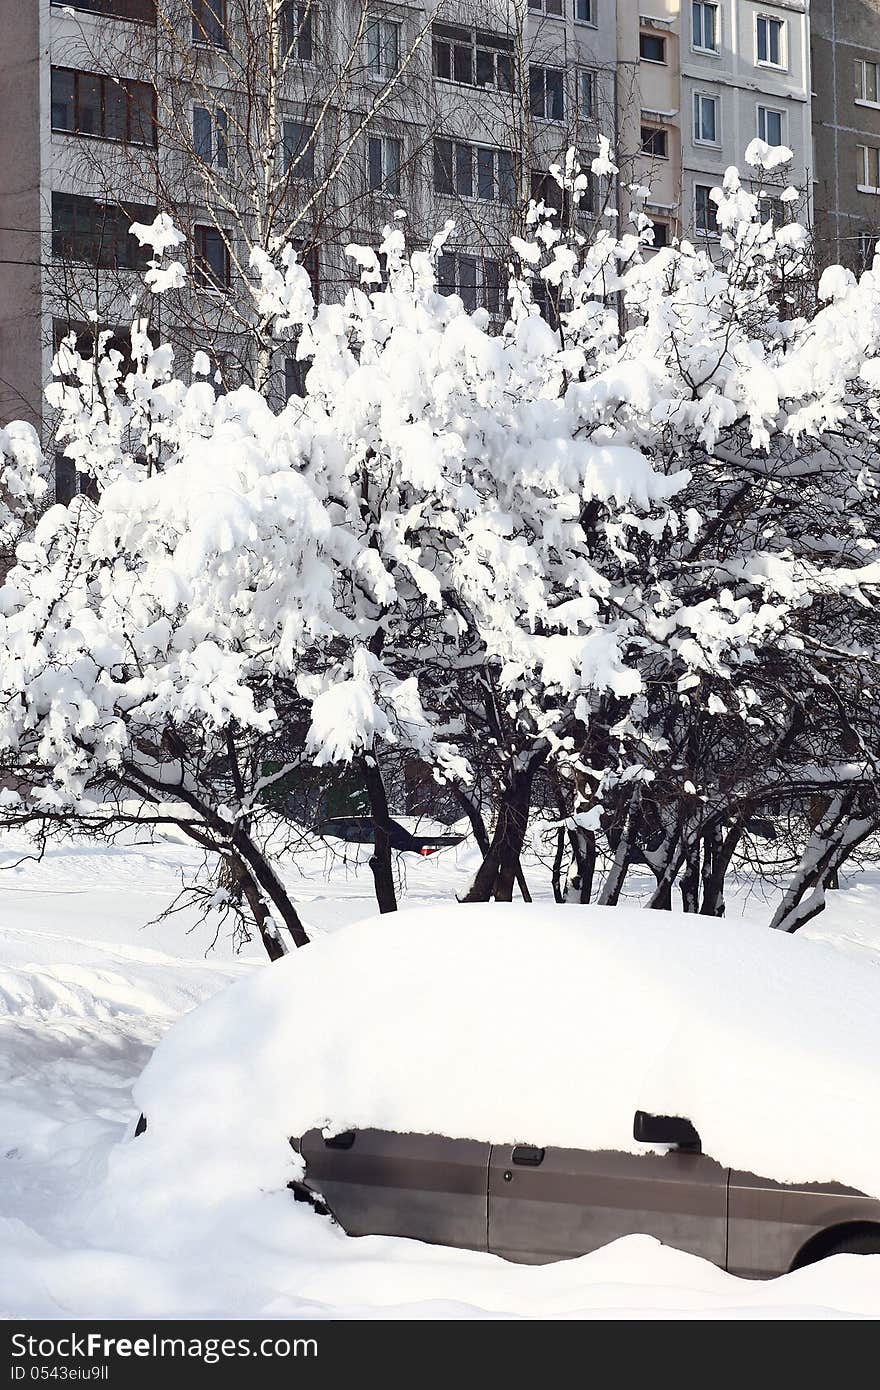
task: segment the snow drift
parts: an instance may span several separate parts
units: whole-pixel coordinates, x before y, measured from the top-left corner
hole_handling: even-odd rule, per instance
[[[226,990],[182,1019],[161,1042],[135,1088],[135,1102],[149,1116],[146,1134],[120,1147],[111,1166],[108,1197],[137,1193],[137,1213],[145,1228],[156,1230],[171,1206],[189,1222],[216,1221],[229,1206],[282,1188],[297,1171],[287,1138],[318,1126],[330,1131],[369,1126],[509,1142],[637,1151],[631,1127],[636,1108],[687,1116],[699,1129],[705,1151],[725,1164],[785,1181],[837,1180],[880,1197],[880,974],[836,949],[743,923],[629,909],[489,905],[415,910],[348,926]]]

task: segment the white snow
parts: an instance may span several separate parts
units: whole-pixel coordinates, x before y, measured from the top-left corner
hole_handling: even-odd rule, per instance
[[[151,1132],[131,1141],[138,1108],[131,1091],[155,1044],[177,1018],[233,982],[274,981],[278,965],[266,965],[259,944],[235,960],[223,938],[206,958],[216,923],[197,926],[191,912],[147,925],[166,906],[197,854],[172,835],[139,833],[108,849],[83,840],[49,849],[42,863],[19,862],[24,843],[5,835],[0,844],[0,1031],[0,1316],[85,1318],[106,1316],[421,1317],[750,1318],[873,1317],[880,1303],[880,1259],[843,1256],[766,1283],[741,1280],[644,1236],[633,1236],[579,1260],[537,1268],[509,1265],[491,1256],[378,1237],[352,1240],[280,1191],[250,1191],[212,1202],[205,1152],[187,1154],[188,1174],[157,1176],[146,1193],[126,1183],[137,1155],[165,1150],[158,1099],[151,1111]],[[347,869],[342,858],[319,847],[286,873],[316,941],[297,960],[302,968],[346,922],[365,940],[374,907],[369,869]],[[830,898],[831,908],[804,931],[832,941],[816,949],[833,973],[843,959],[869,987],[880,963],[880,879],[865,873]],[[473,852],[464,847],[408,867],[408,902],[425,905],[443,901],[448,924],[458,909],[451,899],[473,871]],[[213,1122],[213,1147],[234,1141],[231,1119],[242,1114],[242,1096],[226,1094]],[[177,1219],[146,1230],[142,1202],[177,1207]],[[297,1058],[284,1059],[284,1084],[295,1107],[302,1070]],[[814,958],[805,934],[802,941],[770,937],[779,950]],[[770,909],[751,897],[748,910],[764,919]],[[332,1035],[339,997],[321,1024]],[[192,1015],[190,1027],[200,1029],[211,1008]],[[521,960],[521,975],[534,974],[535,956]],[[540,893],[537,868],[526,864],[533,891]],[[217,997],[224,1016],[237,992]],[[419,919],[412,913],[391,924],[393,931]],[[375,989],[373,965],[361,985]],[[658,913],[651,918],[663,930],[669,920]]]

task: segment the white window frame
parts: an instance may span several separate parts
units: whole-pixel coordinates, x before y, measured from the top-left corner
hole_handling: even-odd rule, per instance
[[[368,19],[364,36],[367,75],[370,81],[387,84],[400,70],[401,42],[401,21],[390,16],[382,14],[375,14]],[[382,30],[383,25],[395,31],[394,66],[373,67],[370,52],[370,32],[375,27],[379,27],[379,54],[380,58],[384,48]]]
[[[717,148],[721,143],[720,129],[721,121],[721,105],[718,94],[701,91],[695,91],[693,95],[693,106],[692,137],[695,145]],[[698,116],[703,102],[711,103],[714,109],[714,136],[710,139],[697,134]]]
[[[318,36],[318,6],[315,0],[292,0],[293,9],[301,8],[307,12],[310,26],[311,42],[311,58],[305,59],[299,54],[299,37],[296,38],[286,56],[289,63],[296,63],[304,67],[311,68],[316,65],[316,52]],[[302,26],[298,26],[298,36],[302,30]]]
[[[698,54],[720,57],[721,41],[721,7],[717,0],[691,0],[691,49]],[[709,47],[694,42],[694,13],[697,6],[703,11],[708,8],[712,8],[715,12],[715,47]],[[704,26],[701,20],[701,37],[704,37]]]
[[[760,11],[754,15],[754,42],[755,66],[766,67],[776,71],[788,71],[788,24],[785,18]],[[768,58],[760,58],[759,53],[759,24],[762,20],[768,24],[777,24],[780,29],[780,62],[777,63]]]
[[[867,145],[859,143],[857,148],[860,167],[858,171],[860,176],[857,185],[857,191],[874,194],[880,193],[880,146],[874,145]],[[874,171],[875,181],[871,183],[871,165],[873,161]]]
[[[400,198],[401,180],[401,173],[404,161],[403,142],[400,136],[374,131],[368,131],[366,142],[366,179],[368,192],[373,195]],[[379,187],[374,187],[370,181],[370,141],[379,141],[381,148],[380,153],[381,181]],[[396,190],[388,189],[387,184],[389,173],[389,163],[388,159],[389,145],[392,141],[398,146],[398,160],[396,170],[398,188]]]
[[[855,104],[875,109],[880,109],[880,62],[873,61],[868,59],[856,59],[855,63],[859,76],[856,87]],[[875,87],[876,97],[872,99],[863,93],[867,92],[866,71],[868,67],[873,67],[875,71]]]
[[[576,88],[578,116],[580,120],[596,121],[597,117],[596,111],[598,86],[596,69],[585,67],[578,67],[576,75]],[[583,95],[585,81],[589,91],[589,99],[585,106]]]
[[[577,24],[585,25],[594,29],[598,27],[596,16],[596,12],[598,0],[586,0],[587,7],[589,11],[589,18],[583,18],[578,15],[577,10],[578,0],[572,0],[572,10],[574,22]]]
[[[719,231],[700,227],[698,222],[697,211],[697,189],[703,187],[707,189],[707,207],[714,208],[717,220],[717,206],[711,202],[711,190],[713,185],[709,184],[703,184],[695,182],[693,194],[693,223],[695,231],[699,236],[714,240],[718,239]]]
[[[786,109],[769,106],[759,102],[756,107],[756,134],[769,145],[784,145],[786,138]],[[770,140],[767,135],[766,118],[767,114],[779,116],[780,137],[778,142]],[[762,132],[762,112],[764,116],[764,129]]]
[[[527,0],[527,9],[529,13],[544,18],[552,20],[565,20],[565,0],[554,0],[559,6],[559,10],[548,11],[546,7],[547,0],[536,0],[535,4],[532,0]]]

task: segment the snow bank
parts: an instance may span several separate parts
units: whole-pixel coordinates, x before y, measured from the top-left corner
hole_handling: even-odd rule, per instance
[[[368,1126],[448,1134],[494,1141],[639,1151],[631,1136],[634,1110],[685,1115],[698,1127],[706,1152],[727,1164],[785,1181],[834,1180],[880,1195],[880,977],[875,963],[864,964],[825,944],[793,938],[752,925],[629,909],[492,906],[426,908],[347,926],[225,991],[181,1020],[158,1047],[135,1088],[136,1103],[149,1116],[147,1134],[119,1148],[111,1168],[109,1194],[135,1193],[144,1227],[157,1229],[171,1205],[190,1223],[284,1186],[295,1169],[287,1138],[317,1125],[331,1131]]]

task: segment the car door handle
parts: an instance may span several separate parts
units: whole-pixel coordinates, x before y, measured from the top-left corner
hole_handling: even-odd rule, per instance
[[[352,1148],[355,1142],[355,1131],[345,1131],[329,1137],[325,1137],[324,1142],[326,1147],[339,1150],[347,1150]]]
[[[514,1164],[525,1166],[536,1167],[542,1163],[546,1149],[528,1145],[520,1145],[513,1148],[512,1153],[512,1160]]]

